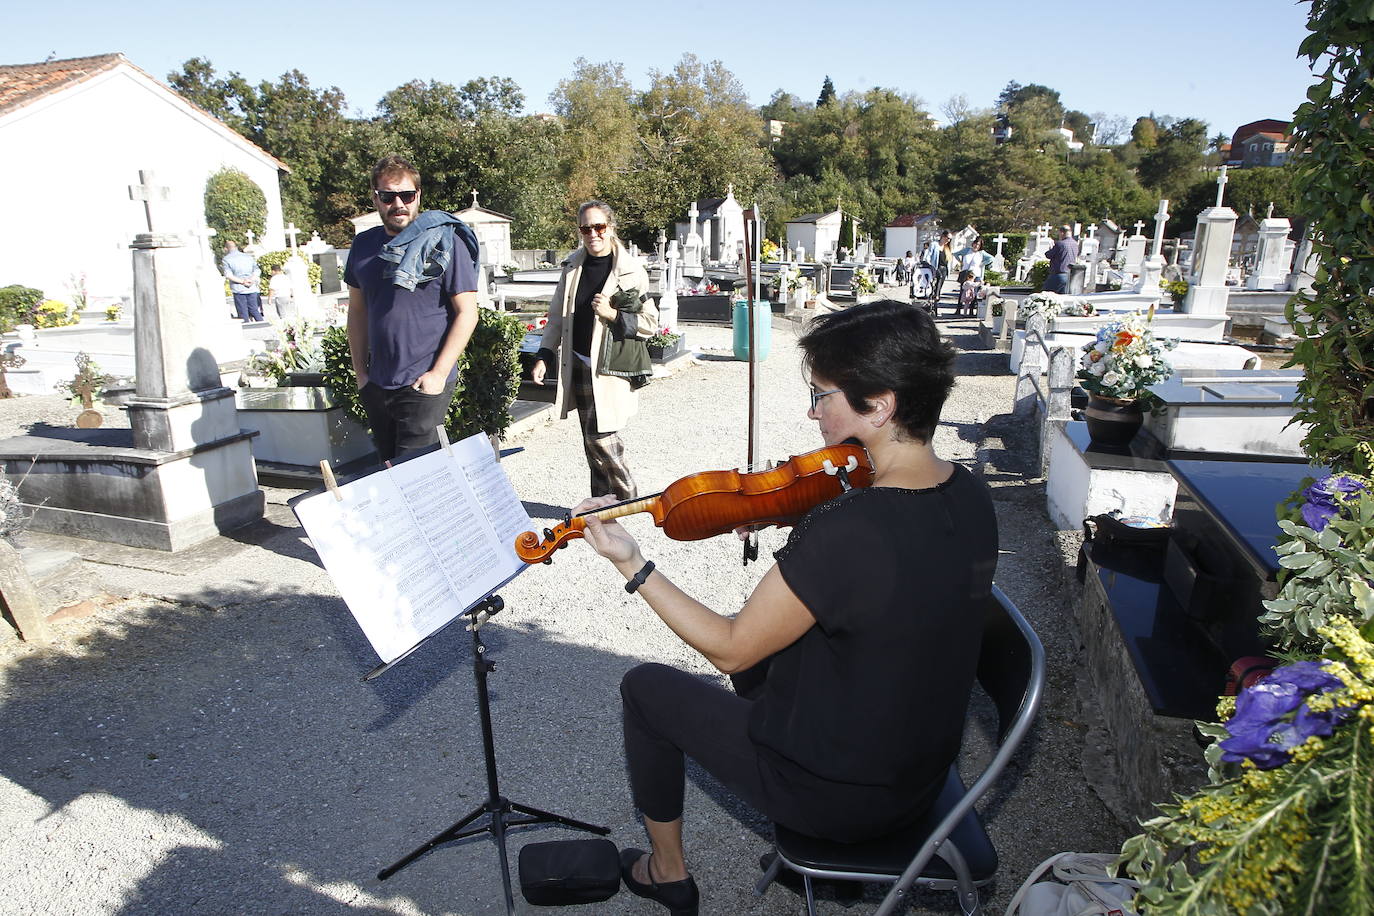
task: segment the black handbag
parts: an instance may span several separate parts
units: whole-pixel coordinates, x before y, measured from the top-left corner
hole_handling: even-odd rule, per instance
[[[519,851],[518,866],[521,893],[529,904],[540,906],[558,906],[583,904],[604,901],[615,895],[620,887],[620,867],[618,851],[614,844],[605,839],[581,839],[527,844]]]

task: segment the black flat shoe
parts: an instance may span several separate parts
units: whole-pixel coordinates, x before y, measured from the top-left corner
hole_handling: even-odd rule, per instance
[[[650,871],[648,884],[634,879],[633,868],[636,862],[647,855],[645,851],[628,847],[620,852],[621,874],[624,885],[633,894],[659,903],[667,907],[672,916],[698,916],[699,893],[693,877],[689,875],[686,879],[672,882],[654,882]]]

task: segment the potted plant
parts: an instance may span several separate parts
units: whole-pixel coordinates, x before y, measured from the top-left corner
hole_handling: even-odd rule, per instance
[[[656,361],[662,361],[666,358],[671,358],[681,351],[680,342],[683,336],[666,327],[661,329],[645,341],[651,358]]]
[[[1077,376],[1082,386],[1089,394],[1089,403],[1085,413],[1090,437],[1095,444],[1118,448],[1127,447],[1142,425],[1144,408],[1155,396],[1148,390],[1149,386],[1168,379],[1174,371],[1164,353],[1178,345],[1176,339],[1155,337],[1152,326],[1153,314],[1152,308],[1148,314],[1133,313],[1099,327],[1095,339],[1081,347],[1080,367]]]

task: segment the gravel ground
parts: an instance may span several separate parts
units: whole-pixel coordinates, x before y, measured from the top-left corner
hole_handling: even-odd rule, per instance
[[[0,640],[0,914],[485,914],[502,912],[496,850],[487,837],[433,852],[382,883],[375,873],[481,803],[486,793],[467,633],[451,628],[375,682],[359,681],[377,662],[285,503],[299,491],[270,490],[264,521],[175,556],[32,533],[25,544],[74,550],[85,559],[77,583],[95,599],[86,615],[56,623],[57,641],[45,650]],[[535,566],[501,591],[508,607],[483,633],[496,667],[490,682],[501,792],[513,800],[610,827],[617,845],[644,845],[622,772],[617,684],[625,670],[644,659],[674,664],[719,681],[719,674],[679,642],[584,544],[575,541],[551,566]],[[1043,482],[1030,478],[1024,431],[1006,420],[1013,391],[1004,356],[976,351],[971,322],[941,321],[962,353],[959,382],[936,437],[940,454],[983,471],[995,492],[1003,542],[997,579],[1047,643],[1050,671],[1043,713],[1010,778],[981,805],[1002,858],[1002,877],[983,897],[995,913],[1034,865],[1056,851],[1114,851],[1126,834],[1086,782],[1082,761],[1095,745],[1076,696],[1077,642],[1071,631],[1072,571],[1044,513]],[[641,411],[623,437],[641,492],[654,492],[687,472],[743,464],[747,368],[731,358],[729,329],[690,327],[687,337],[698,358],[642,391]],[[782,885],[753,896],[758,857],[768,849],[768,824],[698,771],[687,794],[686,839],[707,914],[792,914],[805,905]],[[503,465],[533,516],[553,519],[578,501],[587,484],[577,424],[571,419],[530,430],[505,443]],[[641,515],[626,520],[660,568],[712,608],[735,611],[767,567],[743,567],[733,538],[684,543],[667,540]],[[780,458],[816,447],[791,324],[777,319],[762,370],[762,454]],[[0,435],[15,435],[38,423],[69,425],[77,412],[58,396],[0,401]],[[663,912],[623,891],[609,902],[579,908],[599,914]],[[541,827],[511,834],[511,857],[525,843],[573,835]],[[954,896],[921,892],[912,912],[949,912]],[[986,720],[974,725],[970,766],[985,754]],[[782,544],[782,532],[763,533],[763,557]],[[870,911],[882,895],[871,888],[860,909]]]

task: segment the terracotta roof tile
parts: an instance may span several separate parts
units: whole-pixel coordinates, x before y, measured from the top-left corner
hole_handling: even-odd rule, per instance
[[[62,88],[82,81],[110,69],[124,61],[123,55],[115,53],[90,57],[48,61],[39,63],[0,66],[0,115],[18,109]]]

